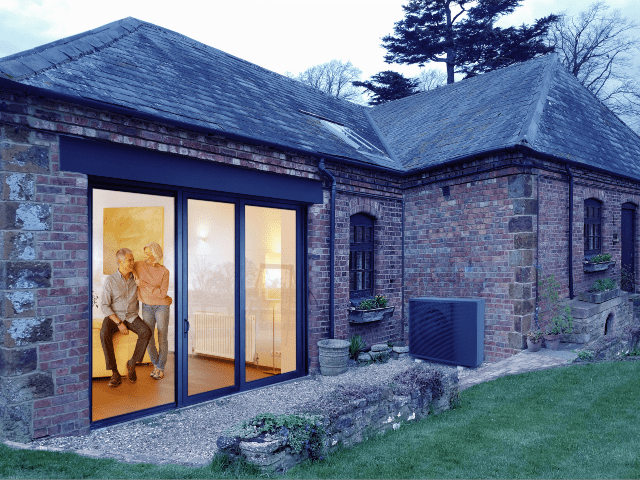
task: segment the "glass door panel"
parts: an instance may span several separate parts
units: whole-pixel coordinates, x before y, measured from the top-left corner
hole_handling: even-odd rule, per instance
[[[175,202],[173,197],[107,190],[94,188],[92,192],[92,313],[91,317],[92,339],[92,422],[175,402],[175,329],[174,325],[175,295],[175,253],[174,216]],[[141,302],[137,303],[140,321],[153,326],[151,340],[154,348],[141,348],[141,352],[135,352],[139,337],[134,333],[136,320],[130,318],[126,335],[117,330],[116,324],[107,315],[104,304],[114,305],[108,300],[114,296],[105,295],[107,278],[111,275],[118,275],[119,264],[116,254],[129,248],[135,262],[134,269],[149,288],[163,292],[153,297],[147,297],[146,301],[160,308],[152,308],[158,313],[152,318]],[[145,267],[145,250],[153,242],[159,246],[159,250],[153,245],[160,264],[167,268],[169,276],[168,284],[162,282],[162,267]],[[137,356],[136,380],[133,384],[127,377],[127,361]],[[149,377],[154,367],[152,356],[159,365],[164,361],[164,378],[159,380]],[[115,367],[122,377],[121,384],[108,386]],[[167,322],[166,311],[159,304],[171,303]],[[128,283],[128,288],[137,288],[134,284]]]
[[[252,206],[246,206],[245,211],[245,332],[246,344],[245,373],[247,382],[296,370],[296,214],[294,210],[289,210]]]
[[[235,385],[235,208],[233,204],[189,199],[187,207],[188,213],[187,227],[188,231],[188,317],[189,325],[187,350],[188,360],[188,396]]]

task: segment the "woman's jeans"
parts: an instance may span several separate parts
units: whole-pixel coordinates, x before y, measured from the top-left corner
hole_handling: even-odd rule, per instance
[[[144,321],[150,329],[152,335],[147,347],[148,352],[152,362],[157,369],[164,370],[167,359],[168,351],[168,332],[170,313],[170,305],[148,305],[142,302],[142,317]],[[159,354],[156,348],[154,333],[157,322]]]

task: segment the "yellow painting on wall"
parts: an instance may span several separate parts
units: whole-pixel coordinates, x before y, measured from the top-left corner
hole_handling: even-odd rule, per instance
[[[132,250],[135,261],[144,260],[143,253],[144,246],[151,242],[157,242],[163,249],[164,227],[164,207],[122,207],[118,208],[103,208],[103,274],[109,275],[115,272],[118,266],[115,254],[121,248],[128,248]]]

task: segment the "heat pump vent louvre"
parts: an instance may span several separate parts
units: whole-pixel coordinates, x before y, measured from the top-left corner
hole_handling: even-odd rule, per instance
[[[409,299],[409,343],[410,353],[415,357],[452,364],[472,367],[476,367],[483,362],[484,338],[484,299],[457,299],[427,297],[423,298]]]

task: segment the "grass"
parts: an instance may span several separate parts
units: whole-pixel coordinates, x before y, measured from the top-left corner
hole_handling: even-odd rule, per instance
[[[285,478],[640,478],[640,362],[615,362],[579,365],[507,377],[479,385],[462,392],[460,406],[456,409],[414,424],[404,424],[399,430],[328,456],[324,461],[304,464],[289,471]],[[0,478],[257,478],[256,471],[247,466],[229,467],[218,457],[212,465],[198,469],[174,466],[128,465],[109,460],[93,460],[70,454],[10,450],[0,445]]]

